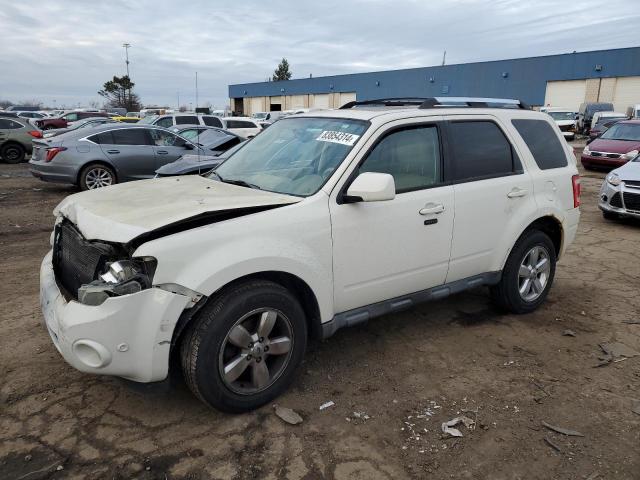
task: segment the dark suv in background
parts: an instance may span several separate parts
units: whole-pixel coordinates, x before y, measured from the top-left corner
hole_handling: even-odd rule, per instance
[[[577,128],[578,132],[588,136],[590,130],[591,122],[595,113],[601,111],[613,111],[614,109],[612,103],[600,102],[585,102],[580,105],[577,122]]]

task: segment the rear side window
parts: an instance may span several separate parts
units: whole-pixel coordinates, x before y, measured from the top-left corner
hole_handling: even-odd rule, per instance
[[[218,118],[209,116],[203,116],[203,121],[205,125],[210,126],[221,128],[223,127],[222,123]]]
[[[198,117],[196,116],[176,116],[175,119],[176,120],[176,124],[190,124],[188,125],[195,124],[199,124]]]
[[[98,144],[106,144],[106,145],[115,143],[113,141],[112,131],[106,131],[108,132],[103,132],[99,134],[88,137],[88,140]]]
[[[455,181],[462,181],[496,177],[509,175],[520,169],[519,162],[515,156],[511,145],[500,128],[494,123],[490,121],[456,121],[449,124],[450,142],[453,153],[452,175]]]
[[[246,121],[234,120],[229,120],[225,123],[227,123],[227,128],[231,129],[240,128],[257,128],[256,125],[251,122]]]
[[[552,127],[548,122],[542,120],[521,119],[517,120],[512,120],[512,123],[527,145],[538,166],[542,170],[566,167],[567,163],[566,153]]]
[[[10,120],[4,119],[0,119],[0,129],[17,129],[22,128],[22,125],[17,122]]]
[[[113,138],[113,143],[117,145],[151,145],[151,139],[146,129],[119,129],[111,131]]]

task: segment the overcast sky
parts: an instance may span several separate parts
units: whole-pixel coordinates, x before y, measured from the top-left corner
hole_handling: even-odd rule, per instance
[[[226,104],[228,84],[261,81],[270,76],[282,56],[288,58],[294,78],[414,67],[441,64],[443,51],[447,50],[447,64],[634,46],[639,46],[640,9],[638,0],[583,0],[576,2],[549,0],[349,0],[313,2],[277,0],[216,1],[212,0],[112,0],[103,2],[82,0],[42,0],[36,4],[19,0],[0,0],[0,99],[16,101],[36,99],[48,105],[78,105],[100,100],[96,92],[109,77],[125,73],[123,42],[130,43],[130,74],[143,103],[176,106],[179,92],[181,105],[195,104],[195,71],[199,77],[199,103]]]

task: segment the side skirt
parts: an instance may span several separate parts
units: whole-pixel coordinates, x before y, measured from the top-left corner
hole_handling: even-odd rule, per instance
[[[481,286],[496,285],[500,281],[502,272],[490,272],[470,277],[428,289],[376,303],[337,314],[329,321],[322,324],[322,338],[326,339],[342,328],[367,323],[369,319],[405,310],[421,303],[444,298],[450,295]]]

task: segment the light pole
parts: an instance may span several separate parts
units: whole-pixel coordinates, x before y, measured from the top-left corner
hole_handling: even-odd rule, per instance
[[[130,84],[129,66],[128,51],[128,50],[131,46],[131,44],[127,43],[123,43],[123,48],[125,49],[126,63],[127,78]],[[131,105],[131,90],[129,87],[129,101],[127,107],[127,109],[129,109]],[[127,103],[126,98],[125,99],[125,103]]]

